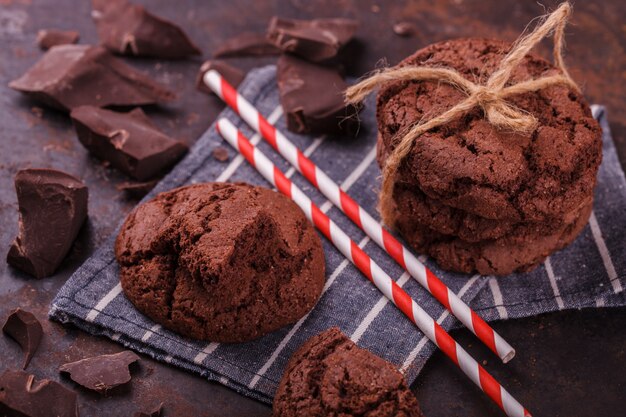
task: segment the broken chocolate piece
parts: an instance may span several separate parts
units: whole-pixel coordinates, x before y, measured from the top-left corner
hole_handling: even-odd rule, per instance
[[[180,159],[187,151],[187,146],[183,143],[167,136],[156,128],[142,111],[138,108],[128,113],[121,113],[90,106],[81,106],[73,110],[70,115],[74,123],[79,140],[92,154],[103,160],[108,161],[116,168],[134,178],[141,181],[146,180],[162,172]]]
[[[54,381],[44,379],[35,384],[34,376],[22,371],[15,371],[7,370],[0,377],[0,416],[15,417],[78,417],[77,396],[75,392]]]
[[[100,43],[113,52],[126,55],[172,59],[178,59],[193,55],[201,55],[201,51],[187,36],[184,31],[174,24],[150,13],[142,6],[132,4],[125,0],[92,0],[93,11],[92,16],[96,24]]]
[[[209,94],[213,94],[213,92],[204,82],[203,78],[206,72],[210,70],[217,70],[225,79],[227,81],[236,88],[238,87],[245,77],[245,73],[239,69],[230,65],[223,61],[217,60],[208,60],[203,63],[198,72],[196,79],[196,90]]]
[[[32,67],[21,77],[9,83],[9,87],[26,94],[50,106],[63,110],[68,110],[83,105],[91,105],[100,107],[111,106],[134,106],[174,100],[176,94],[154,81],[146,75],[134,69],[112,55],[103,48],[86,45],[61,45],[52,48]]]
[[[151,412],[142,412],[142,411],[134,413],[133,417],[161,417],[163,409],[163,403],[161,403],[156,409]]]
[[[121,385],[128,383],[131,379],[129,365],[138,361],[139,357],[133,351],[123,351],[115,354],[103,355],[87,358],[74,362],[61,365],[59,371],[63,373],[68,373],[70,377],[73,381],[86,388],[104,394],[109,390]]]
[[[42,278],[53,274],[69,251],[87,215],[88,189],[81,181],[66,173],[50,169],[26,169],[18,171],[15,180],[15,184],[19,209],[19,232],[10,249],[6,259],[9,264],[37,278]]]
[[[270,22],[267,34],[268,39],[277,47],[283,51],[295,54],[313,62],[320,62],[336,56],[340,48],[352,38],[358,26],[358,22],[351,19],[339,18],[306,20],[286,19],[275,17]]]
[[[269,42],[265,34],[247,32],[241,34],[227,40],[223,43],[213,55],[216,58],[231,57],[254,56],[279,55],[281,51],[276,46]]]
[[[120,183],[116,187],[117,189],[126,193],[130,197],[139,199],[143,197],[148,193],[155,187],[159,180],[149,180],[151,181],[139,182],[132,182],[128,181]]]
[[[412,36],[417,32],[417,28],[416,27],[413,23],[409,22],[398,22],[393,26],[393,30],[396,35],[403,37],[408,37]]]
[[[41,49],[46,50],[54,46],[68,44],[74,44],[78,42],[79,38],[79,33],[75,31],[66,31],[55,29],[49,29],[47,30],[40,30],[37,35],[37,43]]]
[[[229,159],[229,155],[227,150],[223,147],[219,146],[215,148],[214,148],[212,152],[212,154],[213,158],[221,162],[225,162]]]
[[[338,70],[334,68],[311,63],[291,55],[285,54],[280,57],[277,66],[277,77],[281,104],[287,117],[287,126],[290,131],[297,133],[325,133],[329,134],[338,133],[351,134],[355,133],[357,125],[356,115],[357,109],[353,106],[344,104],[343,95],[347,85]]]
[[[24,370],[28,365],[39,345],[43,334],[42,326],[35,316],[31,313],[17,308],[11,312],[2,329],[5,333],[15,340],[21,347],[24,352],[25,356],[23,367]]]

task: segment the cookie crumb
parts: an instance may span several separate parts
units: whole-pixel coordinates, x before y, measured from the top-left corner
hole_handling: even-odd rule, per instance
[[[228,151],[223,147],[219,146],[214,149],[213,148],[212,154],[213,158],[221,162],[225,162],[229,160],[229,156]]]
[[[403,21],[405,22],[399,22],[394,25],[393,28],[394,33],[399,36],[404,37],[410,37],[416,34],[417,30],[416,25],[410,22]]]

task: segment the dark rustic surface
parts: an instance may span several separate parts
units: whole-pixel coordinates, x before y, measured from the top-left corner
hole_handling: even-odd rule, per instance
[[[127,179],[87,155],[77,140],[66,115],[44,108],[8,89],[7,83],[20,75],[42,55],[35,44],[37,30],[47,28],[78,29],[83,44],[96,42],[88,0],[0,0],[0,225],[0,253],[3,257],[18,229],[13,177],[17,170],[26,167],[54,167],[81,177],[90,188],[90,217],[68,259],[55,276],[42,280],[31,279],[0,262],[0,321],[4,321],[11,309],[20,306],[38,315],[45,330],[44,339],[28,370],[37,376],[59,379],[58,365],[88,356],[121,351],[122,346],[46,320],[49,302],[68,276],[85,260],[135,204],[115,188]],[[223,39],[246,30],[263,31],[270,16],[313,17],[348,16],[362,21],[357,40],[348,47],[347,72],[357,76],[373,68],[383,58],[392,64],[425,44],[448,38],[466,36],[501,37],[512,41],[530,19],[543,11],[536,2],[488,0],[427,2],[311,1],[304,0],[257,2],[242,0],[223,2],[154,0],[145,2],[151,10],[182,25],[208,58]],[[528,319],[496,323],[494,327],[518,349],[517,358],[505,367],[467,331],[457,331],[452,334],[497,377],[520,401],[538,416],[622,416],[626,389],[626,308],[552,313]],[[567,31],[568,51],[566,60],[591,101],[607,105],[613,133],[623,166],[626,162],[626,70],[624,48],[626,44],[626,2],[580,2],[575,5],[575,16]],[[78,388],[81,416],[129,416],[139,409],[151,409],[163,400],[167,416],[261,416],[271,414],[268,407],[187,373],[143,357],[131,386],[119,389],[105,398]],[[168,106],[147,108],[147,113],[168,133],[190,144],[206,129],[221,107],[217,99],[195,92],[192,83],[201,58],[184,61],[126,60],[178,91],[181,99]],[[413,387],[427,416],[497,416],[504,415],[461,374],[440,352],[433,357]],[[0,371],[19,367],[23,355],[15,343],[0,335]],[[405,20],[414,22],[419,30],[414,37],[402,38],[393,34],[393,24]],[[250,58],[231,61],[246,68],[273,62],[273,58],[259,59]],[[69,387],[74,384],[62,378]]]

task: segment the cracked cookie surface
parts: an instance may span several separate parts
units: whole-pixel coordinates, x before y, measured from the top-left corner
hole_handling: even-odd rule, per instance
[[[292,355],[282,378],[273,403],[273,417],[312,416],[344,417],[351,416],[390,417],[422,417],[417,400],[407,385],[403,376],[392,364],[355,344],[337,328],[331,328],[309,339]]]
[[[120,268],[120,280],[124,293],[137,309],[165,327],[187,337],[218,342],[240,342],[255,339],[297,320],[313,307],[324,285],[324,256],[320,238],[295,203],[274,191],[245,184],[205,183],[178,188],[161,194],[136,208],[127,218],[116,241],[115,252]]]

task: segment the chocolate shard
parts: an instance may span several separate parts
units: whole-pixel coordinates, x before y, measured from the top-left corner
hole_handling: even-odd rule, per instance
[[[236,88],[241,84],[245,77],[245,73],[239,69],[230,65],[224,61],[216,60],[207,60],[201,65],[196,78],[196,90],[209,94],[213,94],[213,91],[204,83],[203,78],[206,73],[210,70],[216,70],[231,84]]]
[[[267,39],[266,35],[261,33],[245,32],[227,40],[214,52],[213,56],[216,58],[233,57],[256,56],[279,55],[281,51]]]
[[[101,159],[109,162],[117,169],[138,180],[143,181],[161,173],[180,159],[189,150],[185,144],[169,137],[156,128],[139,107],[128,113],[116,112],[91,106],[82,106],[72,110],[71,115],[80,142],[94,155]]]
[[[33,356],[40,344],[43,334],[43,330],[41,324],[33,314],[18,308],[11,312],[2,329],[5,333],[15,340],[21,347],[25,355],[23,369],[26,369]]]
[[[133,417],[161,417],[162,415],[163,407],[163,403],[161,403],[156,409],[151,412],[145,412],[141,411],[137,412],[134,413]]]
[[[66,388],[57,382],[45,379],[35,385],[34,376],[22,371],[15,371],[7,370],[0,377],[0,416],[15,417],[78,417],[78,411],[77,396],[75,392]]]
[[[32,67],[21,77],[9,83],[9,87],[26,94],[52,107],[67,111],[82,105],[91,105],[100,107],[113,106],[134,106],[174,100],[175,96],[173,92],[113,56],[105,48],[86,45],[61,45],[52,48]]]
[[[131,351],[123,351],[115,354],[103,355],[87,358],[74,362],[61,365],[59,371],[63,373],[68,373],[72,380],[85,388],[96,391],[101,394],[105,394],[109,390],[121,385],[128,383],[131,379],[129,365],[138,361],[139,357]]]
[[[320,62],[336,56],[342,46],[352,39],[358,27],[358,23],[356,20],[341,18],[319,19],[308,20],[288,19],[273,17],[268,28],[267,37],[274,45],[283,51],[295,54],[313,62]]]
[[[54,46],[62,45],[67,44],[74,44],[78,42],[79,38],[79,33],[76,31],[65,31],[56,29],[38,30],[37,39],[37,43],[41,49],[46,50]]]
[[[126,55],[171,59],[178,59],[193,55],[201,55],[201,51],[178,26],[149,12],[142,6],[132,4],[125,0],[92,0],[92,17],[96,24],[100,43],[113,52]]]
[[[15,180],[15,184],[19,209],[19,232],[10,249],[6,259],[9,264],[37,278],[42,278],[53,274],[69,251],[87,215],[88,189],[81,181],[66,173],[50,169],[26,169],[18,171]]]
[[[287,126],[290,131],[303,134],[308,133],[335,134],[354,134],[358,125],[356,117],[358,110],[352,105],[345,106],[343,95],[347,85],[337,69],[308,62],[288,54],[284,54],[279,58],[277,66],[277,77],[281,103],[287,118]]]

